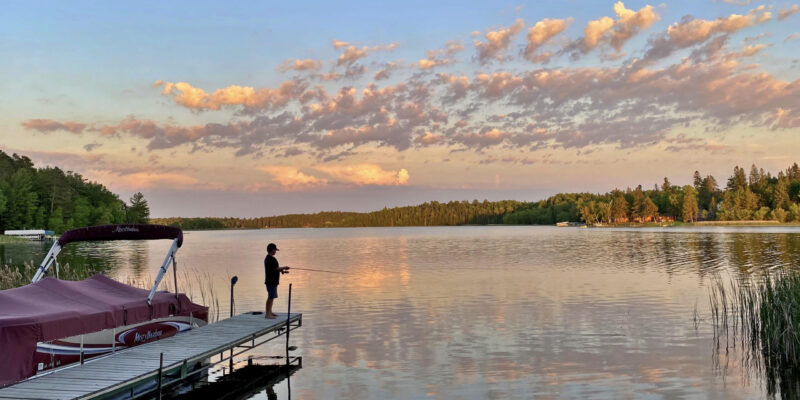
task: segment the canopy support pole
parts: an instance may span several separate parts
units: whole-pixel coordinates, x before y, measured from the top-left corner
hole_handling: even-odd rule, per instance
[[[174,263],[174,256],[177,250],[178,246],[178,238],[174,239],[165,259],[161,266],[153,286],[150,291],[147,300],[148,305],[152,305],[152,299],[160,283],[168,268],[171,261]]]
[[[42,262],[37,271],[31,282],[35,283],[41,280],[45,275],[50,266],[56,261],[56,257],[60,252],[62,248],[59,242],[57,240],[51,248]]]

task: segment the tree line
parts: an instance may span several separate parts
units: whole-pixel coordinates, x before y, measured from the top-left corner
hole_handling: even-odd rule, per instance
[[[785,222],[800,222],[800,168],[796,163],[774,176],[752,164],[749,173],[743,168],[736,166],[723,187],[712,175],[703,176],[696,170],[693,175],[692,184],[682,186],[674,185],[665,177],[663,183],[647,191],[640,185],[634,189],[628,188],[623,191],[618,189],[602,194],[580,193],[557,194],[530,207],[505,216],[503,222],[509,224],[551,224],[563,221],[584,222],[588,224],[675,221],[691,222],[702,221],[745,221],[749,220]]]
[[[293,214],[267,217],[247,218],[161,218],[152,221],[188,229],[336,227],[465,225],[466,224],[554,224],[558,222],[582,222],[590,225],[627,223],[767,220],[779,222],[800,222],[800,167],[796,163],[774,176],[753,165],[749,172],[737,166],[722,187],[712,175],[703,176],[695,170],[691,185],[673,185],[666,176],[661,184],[655,184],[652,189],[644,189],[641,185],[623,190],[615,189],[604,194],[584,193],[560,193],[538,202],[502,201],[472,201],[428,202],[421,205],[389,208],[367,213],[343,212],[323,212],[311,214]]]
[[[0,150],[0,231],[18,229],[47,229],[59,233],[71,229],[86,226],[123,223],[147,223],[149,216],[149,206],[141,193],[133,194],[129,205],[101,184],[89,181],[76,172],[63,170],[57,167],[35,168],[30,158],[17,154],[9,155]]]
[[[346,212],[324,212],[309,214],[292,214],[268,217],[246,218],[168,218],[152,219],[153,222],[179,227],[183,229],[262,228],[336,227],[419,226],[436,226],[478,224],[502,224],[504,216],[522,208],[528,207],[530,203],[508,200],[494,202],[473,200],[474,201],[451,201],[446,203],[435,201],[427,202],[420,205],[389,208],[366,213]]]

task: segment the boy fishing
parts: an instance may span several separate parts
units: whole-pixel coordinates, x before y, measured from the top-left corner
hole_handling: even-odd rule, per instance
[[[286,272],[290,269],[288,266],[280,267],[278,261],[275,257],[276,252],[280,251],[274,243],[269,243],[267,246],[267,255],[264,260],[265,276],[265,280],[268,296],[266,303],[266,313],[265,318],[272,319],[277,318],[277,315],[272,312],[273,300],[278,297],[277,292],[277,287],[279,284],[280,274]]]

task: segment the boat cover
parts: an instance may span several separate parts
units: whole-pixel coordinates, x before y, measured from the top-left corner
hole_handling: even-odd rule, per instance
[[[58,240],[59,245],[64,247],[67,243],[81,241],[116,240],[146,240],[169,239],[178,239],[178,247],[181,247],[183,239],[183,233],[180,228],[162,225],[140,224],[119,224],[115,225],[105,225],[85,227],[74,229],[66,232],[61,235]]]
[[[201,319],[207,318],[208,308],[191,302],[186,295],[166,292],[157,292],[152,301],[152,309],[147,305],[148,290],[136,288],[98,274],[83,281],[66,281],[48,277],[38,282],[21,287],[0,291],[0,352],[5,360],[0,368],[0,385],[6,385],[34,375],[37,369],[34,359],[37,343],[144,322],[152,319],[178,315],[187,316],[191,313]]]

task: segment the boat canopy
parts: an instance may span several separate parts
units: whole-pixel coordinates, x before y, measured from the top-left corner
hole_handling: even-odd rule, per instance
[[[183,233],[181,229],[174,227],[161,225],[139,224],[124,224],[120,225],[109,225],[93,226],[74,229],[66,232],[61,235],[58,240],[59,245],[62,247],[68,243],[82,241],[132,240],[140,240],[177,239],[177,247],[181,247],[183,240]]]
[[[207,318],[208,308],[191,302],[186,295],[163,292],[156,292],[148,305],[148,291],[123,284],[102,275],[98,274],[83,281],[64,281],[49,277],[22,287],[0,291],[0,351],[4,356],[3,366],[0,370],[0,385],[6,385],[35,374],[37,370],[34,359],[37,343],[139,323],[172,315],[192,316],[202,319]]]
[[[147,240],[172,239],[173,242],[161,267],[154,283],[149,293],[148,302],[150,302],[170,263],[173,263],[173,271],[176,267],[175,252],[182,246],[183,238],[183,231],[179,228],[161,225],[139,224],[119,224],[115,225],[107,225],[93,226],[74,229],[63,233],[53,245],[38,268],[36,273],[32,279],[32,283],[38,282],[44,277],[51,265],[56,264],[56,277],[58,277],[58,269],[57,256],[65,245],[72,242],[87,241],[132,240]],[[176,283],[177,288],[177,276],[174,276]]]

